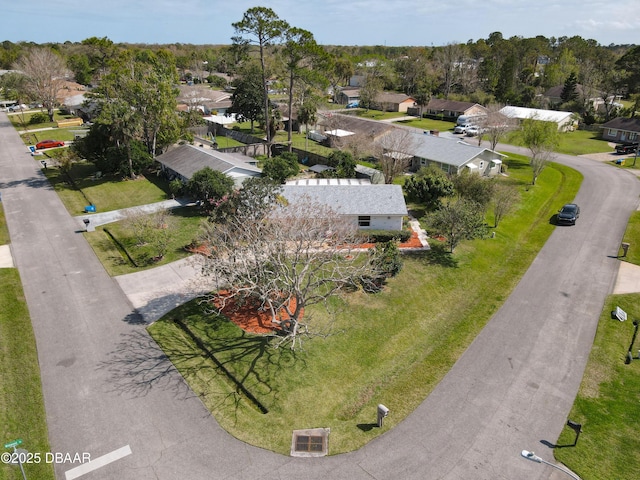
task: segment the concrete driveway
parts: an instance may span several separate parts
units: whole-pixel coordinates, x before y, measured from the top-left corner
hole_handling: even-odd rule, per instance
[[[612,290],[618,267],[617,250],[630,212],[637,207],[640,184],[633,175],[593,161],[562,156],[560,161],[580,170],[586,178],[576,200],[583,207],[580,222],[574,228],[557,228],[507,301],[430,396],[404,422],[357,452],[325,458],[303,459],[286,457],[243,444],[222,430],[147,335],[139,315],[114,279],[108,276],[81,235],[76,221],[69,216],[4,115],[0,112],[0,186],[10,232],[15,263],[20,272],[38,344],[51,446],[57,452],[89,452],[93,458],[104,456],[81,471],[77,465],[56,465],[57,478],[128,479],[368,479],[543,479],[551,476],[551,468],[519,458],[521,449],[533,450],[545,459],[553,458],[540,442],[555,442],[564,423],[581,379],[605,296]]]

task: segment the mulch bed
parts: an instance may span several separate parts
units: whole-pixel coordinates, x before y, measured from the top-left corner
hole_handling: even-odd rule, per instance
[[[247,299],[241,303],[235,298],[228,298],[220,311],[235,324],[247,332],[257,334],[269,334],[279,330],[279,326],[272,323],[270,311],[260,309],[257,299]],[[280,321],[286,319],[286,312],[282,309],[276,318]],[[214,304],[219,310],[222,305],[222,298],[216,297]],[[296,302],[293,298],[288,306],[292,309],[295,309]],[[224,296],[225,292],[219,292],[218,296]],[[301,319],[304,312],[301,313]]]
[[[269,311],[261,309],[256,299],[248,299],[241,303],[235,298],[228,298],[220,312],[242,329],[250,333],[259,334],[271,334],[280,328],[271,322],[271,315]],[[418,237],[418,234],[414,231],[408,241],[400,244],[398,248],[419,248],[423,246]],[[200,253],[207,254],[206,250],[201,247],[192,247],[191,251],[195,253]],[[219,310],[222,305],[222,298],[217,297],[214,301],[214,304]],[[376,245],[372,243],[357,245],[357,248],[372,248]],[[286,314],[283,309],[278,316],[278,320],[282,321]],[[290,309],[295,309],[295,299],[291,299]],[[219,292],[219,296],[224,296],[225,292]]]

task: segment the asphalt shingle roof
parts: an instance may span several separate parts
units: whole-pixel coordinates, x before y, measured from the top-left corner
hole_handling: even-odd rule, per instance
[[[383,185],[282,185],[282,196],[291,202],[307,197],[313,202],[327,206],[339,213],[345,215],[407,215],[407,210],[401,186],[400,185]]]
[[[486,148],[479,147],[463,142],[431,135],[419,134],[412,134],[412,138],[407,148],[403,149],[403,153],[411,154],[415,157],[422,158],[454,166],[460,168],[477,157],[485,151],[489,152],[497,158],[505,156]]]
[[[640,132],[640,118],[634,118],[618,117],[614,119],[601,125],[601,128],[606,128],[615,129],[633,132]]]
[[[207,150],[191,145],[185,144],[172,149],[156,158],[157,161],[184,177],[190,179],[194,173],[206,167],[225,173],[235,169],[240,169],[248,172],[261,173],[260,169],[242,160],[242,156],[211,150]]]

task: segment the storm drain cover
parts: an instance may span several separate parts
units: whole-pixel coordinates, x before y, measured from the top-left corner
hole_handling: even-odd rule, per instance
[[[316,457],[328,455],[328,437],[330,430],[329,428],[318,428],[314,429],[298,430],[293,431],[291,451],[291,456],[300,457]]]

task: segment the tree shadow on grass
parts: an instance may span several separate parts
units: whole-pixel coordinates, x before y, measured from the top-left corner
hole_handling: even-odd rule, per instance
[[[449,252],[449,248],[444,244],[434,243],[430,245],[430,250],[419,252],[408,252],[404,255],[410,255],[427,265],[437,265],[452,268],[457,268],[458,262],[456,258]]]
[[[154,388],[172,391],[175,398],[186,399],[195,396],[201,397],[210,408],[218,408],[231,403],[237,411],[241,404],[248,405],[264,413],[268,413],[268,407],[278,402],[278,376],[289,372],[293,368],[304,368],[304,362],[297,353],[288,349],[274,349],[270,344],[270,337],[247,334],[243,332],[235,336],[215,335],[220,321],[216,319],[206,333],[190,329],[191,333],[177,334],[176,329],[168,329],[158,334],[156,338],[163,348],[144,329],[123,335],[122,339],[104,361],[100,362],[97,368],[108,372],[107,391],[136,398],[145,396]],[[206,379],[219,376],[229,388],[210,388]],[[137,323],[131,315],[126,318],[129,323]]]

